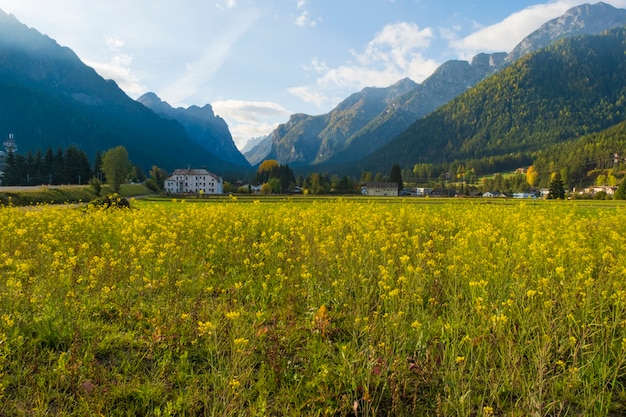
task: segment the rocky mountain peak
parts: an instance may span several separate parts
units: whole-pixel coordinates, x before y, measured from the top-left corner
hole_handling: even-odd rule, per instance
[[[248,164],[243,155],[239,152],[234,143],[226,122],[221,117],[216,116],[211,105],[207,104],[201,107],[194,105],[187,108],[173,108],[170,104],[160,99],[154,92],[148,92],[136,100],[164,118],[175,120],[182,125],[190,138],[205,149],[225,160],[240,166],[246,166]]]
[[[574,7],[568,10],[561,16],[549,21],[532,33],[516,46],[505,59],[505,64],[509,64],[515,61],[527,53],[543,48],[556,41],[566,37],[588,34],[598,33],[613,28],[626,25],[626,10],[622,9],[618,9],[606,3],[601,2],[594,4],[585,4]]]

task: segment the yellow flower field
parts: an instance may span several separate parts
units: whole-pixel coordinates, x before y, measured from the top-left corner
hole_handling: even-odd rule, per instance
[[[183,416],[418,415],[609,415],[626,411],[626,210],[620,207],[578,206],[571,202],[535,204],[417,203],[413,200],[232,201],[217,202],[134,202],[131,210],[48,207],[0,209],[0,415],[44,416],[125,415]]]

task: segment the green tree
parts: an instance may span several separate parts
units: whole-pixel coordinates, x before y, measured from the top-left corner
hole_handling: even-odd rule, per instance
[[[65,159],[64,155],[63,150],[59,147],[54,157],[53,166],[53,177],[52,182],[55,184],[62,184],[67,183],[67,178],[65,170]]]
[[[556,175],[553,179],[550,184],[549,190],[548,199],[565,199],[565,191],[564,187],[563,182],[560,177],[560,175]]]
[[[159,190],[163,190],[165,181],[166,180],[168,175],[166,171],[164,169],[160,168],[155,165],[153,165],[149,174],[150,179],[154,181],[154,182],[157,186]]]
[[[282,189],[281,180],[278,178],[270,178],[267,183],[270,187],[272,193],[276,194],[280,194]]]
[[[108,185],[110,185],[114,192],[119,192],[120,186],[125,183],[132,168],[132,165],[128,157],[128,153],[125,147],[121,146],[109,149],[102,155],[102,171],[106,177]]]
[[[321,178],[320,174],[315,172],[310,175],[311,192],[316,195],[320,193],[322,189]]]
[[[90,164],[86,155],[83,151],[74,146],[70,146],[66,150],[63,157],[65,178],[68,183],[75,184],[83,184],[87,182],[92,175],[92,172]]]
[[[389,181],[398,184],[398,189],[400,192],[403,188],[403,184],[402,173],[400,166],[398,164],[394,164],[391,170],[390,174]]]
[[[614,199],[619,200],[626,200],[626,178],[623,178],[618,187],[614,195]]]
[[[49,147],[46,152],[44,158],[43,163],[42,172],[45,177],[45,183],[52,184],[54,172],[54,162],[55,160],[54,153],[51,147]]]
[[[21,172],[23,168],[20,164],[18,156],[13,152],[9,152],[7,156],[7,164],[2,180],[2,185],[7,186],[12,186],[19,185],[22,174]]]
[[[96,154],[94,162],[93,171],[93,175],[96,176],[102,183],[105,179],[103,178],[102,165],[102,155],[100,151],[99,150]]]
[[[366,183],[372,182],[373,180],[373,175],[371,172],[367,171],[366,171],[362,173],[361,178],[361,182]]]
[[[96,177],[94,176],[89,180],[89,184],[92,189],[93,189],[96,196],[100,197],[100,196],[102,185],[101,181]]]

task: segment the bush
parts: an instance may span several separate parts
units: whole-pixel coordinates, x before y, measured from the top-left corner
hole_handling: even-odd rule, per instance
[[[90,206],[95,207],[108,209],[109,208],[131,208],[130,202],[125,198],[114,194],[114,195],[103,197],[93,200],[89,204]]]

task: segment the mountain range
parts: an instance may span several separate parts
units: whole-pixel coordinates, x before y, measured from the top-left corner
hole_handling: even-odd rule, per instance
[[[169,119],[177,121],[183,126],[189,137],[192,140],[215,155],[226,161],[242,167],[250,166],[248,162],[237,148],[233,140],[227,124],[221,117],[216,116],[210,104],[207,104],[202,107],[195,106],[191,106],[187,108],[173,108],[168,103],[163,101],[154,93],[146,93],[137,99],[138,102],[144,105],[163,117]]]
[[[402,166],[423,163],[437,164],[458,162],[476,168],[483,173],[493,171],[496,166],[504,166],[511,169],[521,162],[532,163],[538,152],[610,128],[626,119],[626,47],[626,26],[596,35],[587,35],[564,39],[534,53],[526,55],[504,69],[413,124],[406,130],[383,147],[360,162],[360,169],[371,170],[396,163]],[[619,149],[605,150],[612,153]]]
[[[104,79],[81,61],[71,49],[59,46],[55,41],[37,31],[22,24],[13,16],[0,11],[0,131],[5,138],[9,133],[13,133],[20,152],[62,148],[76,146],[93,159],[98,152],[120,145],[126,146],[133,163],[148,171],[153,164],[169,170],[184,166],[208,166],[219,172],[239,172],[249,164],[240,157],[239,164],[223,159],[221,149],[218,155],[192,139],[186,130],[191,128],[171,119],[160,116],[142,104],[128,97],[113,81]]]
[[[328,114],[313,116],[300,114],[292,116],[288,122],[279,126],[262,142],[244,154],[253,165],[266,158],[276,159],[280,162],[295,165],[317,165],[328,166],[357,161],[376,152],[415,122],[492,75],[515,62],[521,57],[564,38],[579,35],[599,33],[608,29],[626,25],[626,10],[616,8],[605,3],[598,3],[593,5],[586,4],[569,9],[565,14],[546,23],[523,40],[509,53],[480,54],[474,57],[471,62],[454,60],[444,63],[428,78],[419,84],[406,80],[398,82],[408,90],[399,95],[398,84],[377,90],[379,94],[372,94],[371,89],[367,88],[343,101]]]
[[[153,93],[147,93],[135,101],[130,98],[111,80],[105,80],[83,62],[68,48],[59,46],[54,40],[22,24],[13,16],[0,11],[0,134],[14,133],[20,151],[75,146],[92,155],[118,145],[126,146],[134,163],[147,170],[154,164],[168,170],[187,166],[206,167],[223,175],[250,175],[255,165],[268,158],[303,169],[342,172],[358,175],[359,170],[386,172],[393,162],[408,166],[417,163],[438,164],[465,161],[484,168],[531,162],[538,152],[618,124],[623,120],[622,84],[618,80],[624,72],[619,41],[624,34],[618,30],[594,37],[580,37],[626,26],[626,11],[603,3],[573,7],[562,16],[545,24],[526,38],[510,53],[478,54],[470,62],[455,60],[446,62],[421,84],[405,78],[386,88],[368,87],[346,98],[329,113],[322,115],[295,114],[242,155],[235,145],[225,121],[214,113],[211,105],[174,108]]]

